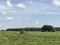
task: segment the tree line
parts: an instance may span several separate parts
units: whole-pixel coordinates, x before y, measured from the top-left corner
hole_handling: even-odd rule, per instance
[[[36,31],[47,32],[45,31],[49,32],[60,31],[60,27],[54,27],[51,25],[44,25],[40,28],[36,28],[32,27],[31,29],[31,27],[21,28],[9,28],[5,31],[23,31],[21,30],[30,31]]]
[[[21,30],[30,31],[40,31],[42,29],[40,28],[30,28],[26,27],[28,28],[13,28],[15,29],[11,28],[6,30],[7,31],[23,31]]]

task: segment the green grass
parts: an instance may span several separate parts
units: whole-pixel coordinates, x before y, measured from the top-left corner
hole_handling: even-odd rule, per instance
[[[0,31],[0,45],[60,45],[60,32],[37,32],[39,31],[33,32],[27,32],[27,34],[20,34],[15,31]]]

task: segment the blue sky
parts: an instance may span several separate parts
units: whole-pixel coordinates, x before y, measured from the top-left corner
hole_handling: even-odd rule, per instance
[[[22,28],[27,27],[41,27],[46,24],[53,25],[55,27],[60,27],[60,0],[0,0],[0,29],[14,28],[19,28],[24,27]]]

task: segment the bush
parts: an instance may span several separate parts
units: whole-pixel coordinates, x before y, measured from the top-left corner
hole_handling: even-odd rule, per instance
[[[19,33],[24,34],[28,33],[24,30],[23,30]]]
[[[47,32],[45,31],[50,32],[55,32],[55,30],[53,26],[49,25],[45,25],[41,28],[41,32]]]

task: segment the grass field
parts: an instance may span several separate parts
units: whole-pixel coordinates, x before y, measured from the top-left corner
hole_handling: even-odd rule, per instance
[[[6,31],[1,31],[0,34],[0,45],[60,45],[60,32],[37,32],[39,31],[33,32],[27,32],[27,34],[20,34],[17,32],[11,31],[13,32],[9,31],[10,32]]]

